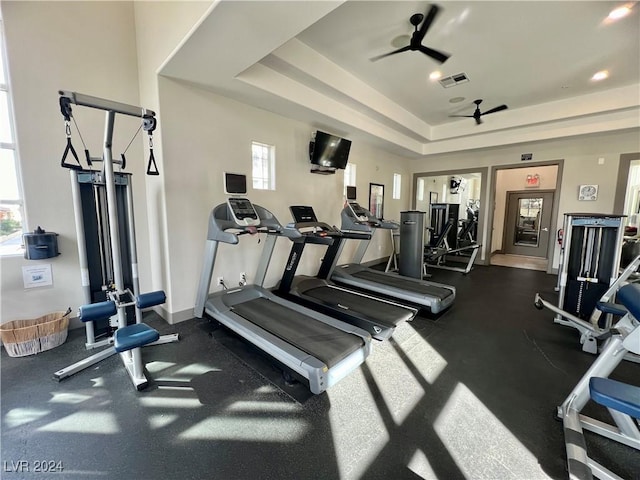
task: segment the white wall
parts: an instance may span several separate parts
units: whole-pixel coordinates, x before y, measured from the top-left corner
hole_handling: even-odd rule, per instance
[[[132,3],[123,2],[21,2],[3,1],[1,6],[6,35],[8,59],[25,198],[27,226],[30,231],[41,225],[44,229],[58,233],[60,256],[49,260],[26,260],[21,257],[0,257],[0,288],[1,296],[0,321],[36,317],[48,312],[76,308],[83,303],[69,173],[59,165],[66,142],[63,119],[58,106],[58,89],[70,90],[132,104],[138,104],[137,71]],[[134,189],[140,249],[141,278],[148,277],[148,255],[144,246],[148,244],[144,182],[138,180],[144,171],[142,140],[133,143],[126,155],[134,175]],[[93,156],[101,155],[105,113],[74,105],[73,112],[84,139]],[[23,289],[22,266],[51,263],[53,271],[53,287]],[[136,119],[116,118],[114,154],[122,152],[140,124]],[[73,131],[74,148],[82,155],[83,148],[74,126]]]
[[[528,143],[512,146],[435,155],[410,163],[411,172],[436,172],[489,166],[510,165],[525,166],[520,160],[521,153],[533,153],[533,161],[546,161],[564,159],[564,165],[560,196],[558,225],[554,226],[556,230],[562,227],[564,213],[588,211],[587,213],[611,213],[613,209],[615,190],[620,156],[622,153],[637,152],[640,147],[640,129],[622,131]],[[578,201],[578,187],[583,184],[599,184],[599,192],[597,201],[585,202]],[[485,225],[484,231],[481,236],[483,244],[487,243],[489,225]],[[487,215],[489,206],[481,205],[480,215]],[[556,247],[553,266],[557,268],[559,251]],[[490,189],[493,175],[490,172],[488,180]],[[599,165],[599,158],[604,158],[604,163]]]
[[[202,261],[209,213],[214,206],[225,201],[221,175],[226,171],[251,175],[251,140],[276,146],[276,191],[248,190],[251,201],[272,211],[282,224],[291,221],[288,206],[297,204],[312,205],[320,221],[339,226],[343,197],[344,172],[340,170],[334,175],[321,175],[309,173],[308,144],[315,127],[262,110],[171,79],[160,78],[160,99],[163,116],[164,177],[166,187],[168,242],[171,265],[172,321],[191,317]],[[400,213],[409,203],[409,182],[407,160],[353,141],[349,161],[357,165],[358,201],[367,206],[369,182],[385,184],[385,217],[399,219]],[[221,245],[213,277],[224,276],[232,286],[238,282],[240,272],[246,272],[249,282],[253,279],[262,247],[255,236],[242,236],[240,246]],[[279,239],[266,282],[267,286],[273,286],[280,279],[291,245],[287,239]],[[316,274],[325,247],[308,246],[299,269],[299,273]],[[383,232],[377,232],[364,260],[378,259],[390,253],[390,238]],[[400,200],[392,200],[393,173],[403,174],[403,194]],[[350,258],[356,245],[348,245],[342,256],[345,261]],[[212,284],[211,291],[220,287]]]
[[[146,177],[147,195],[145,204],[148,210],[149,228],[150,233],[149,242],[151,281],[153,290],[164,289],[168,294],[166,304],[155,309],[164,317],[168,316],[167,312],[171,312],[173,297],[170,290],[170,257],[167,234],[168,228],[166,210],[163,140],[163,117],[159,99],[157,73],[163,64],[205,14],[213,2],[209,1],[150,1],[148,2],[134,2],[135,27],[140,95],[141,102],[144,106],[155,110],[160,120],[155,135],[155,156],[161,173],[159,177]]]

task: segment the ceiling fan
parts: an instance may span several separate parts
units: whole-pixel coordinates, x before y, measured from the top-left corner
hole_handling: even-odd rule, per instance
[[[450,115],[450,117],[459,117],[474,118],[477,125],[482,123],[481,117],[485,115],[497,112],[504,110],[508,108],[508,106],[503,104],[481,113],[479,105],[482,103],[483,99],[479,99],[472,102],[476,104],[476,108],[473,115]]]
[[[422,45],[422,41],[438,13],[441,9],[436,5],[432,5],[426,15],[419,13],[413,14],[410,18],[410,22],[414,27],[414,31],[411,37],[409,45],[385,54],[374,57],[369,60],[376,61],[392,55],[408,51],[419,51],[439,62],[444,63],[449,57],[449,55]],[[422,22],[422,25],[418,28]]]

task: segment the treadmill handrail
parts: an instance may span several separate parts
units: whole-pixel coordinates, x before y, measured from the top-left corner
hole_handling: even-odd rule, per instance
[[[341,213],[341,231],[357,231],[372,232],[372,230],[378,228],[390,230],[395,230],[399,229],[399,223],[391,221],[379,219],[373,215],[370,211],[365,209],[359,205],[357,206],[366,212],[367,219],[363,220],[356,216],[354,210],[350,204],[346,204]]]
[[[286,225],[285,229],[290,230],[294,230],[301,234],[301,235],[319,233],[324,233],[325,235],[336,236],[341,236],[341,232],[337,228],[333,227],[328,224],[324,222],[293,222]],[[311,231],[305,232],[306,229],[311,229]]]
[[[258,205],[253,204],[254,209],[258,215],[260,222],[257,226],[249,227],[237,224],[229,211],[229,207],[227,203],[222,203],[213,208],[209,217],[209,223],[207,237],[208,240],[231,244],[238,244],[238,235],[259,233],[276,234],[284,234],[284,228],[270,211]]]

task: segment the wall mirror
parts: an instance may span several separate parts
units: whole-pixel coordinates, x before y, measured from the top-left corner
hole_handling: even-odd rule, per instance
[[[478,243],[478,223],[482,185],[482,177],[481,172],[466,172],[462,173],[440,174],[419,174],[415,179],[415,206],[416,210],[427,212],[426,222],[428,227],[435,229],[442,227],[448,219],[454,217],[455,228],[451,232],[448,241],[450,248],[462,247],[474,243]],[[445,218],[440,215],[446,209]]]

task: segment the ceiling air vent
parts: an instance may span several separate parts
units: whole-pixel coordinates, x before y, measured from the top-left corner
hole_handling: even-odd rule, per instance
[[[463,83],[470,82],[469,77],[464,73],[460,73],[446,77],[444,77],[439,80],[440,84],[445,88],[447,88]]]

